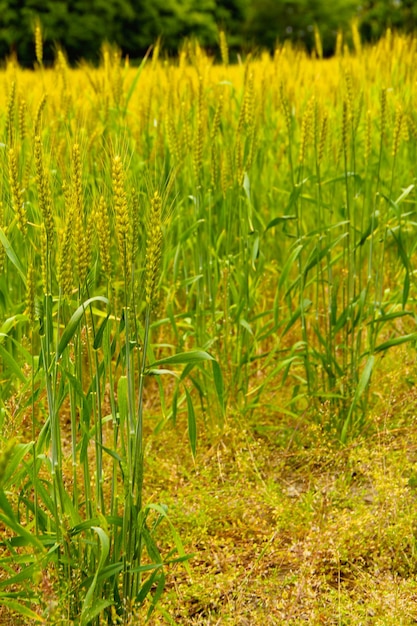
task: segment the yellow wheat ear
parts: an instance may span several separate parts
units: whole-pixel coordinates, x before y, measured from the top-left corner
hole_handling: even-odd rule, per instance
[[[41,67],[43,64],[43,38],[41,24],[39,18],[36,21],[34,30],[35,46],[35,54],[37,62]]]
[[[227,40],[225,33],[222,29],[219,33],[219,44],[221,55],[223,65],[226,67],[229,65],[229,52]]]
[[[19,126],[19,132],[20,138],[23,143],[27,135],[27,104],[24,99],[20,99],[19,102],[18,114]]]
[[[320,164],[323,159],[325,148],[328,129],[328,114],[325,112],[323,116],[321,124],[319,140],[318,157],[318,163]]]
[[[34,133],[35,137],[41,134],[41,130],[42,114],[45,108],[47,99],[47,95],[44,93],[42,96],[37,108],[35,116],[34,129]]]
[[[10,91],[7,104],[7,115],[6,122],[7,136],[10,147],[14,144],[14,124],[15,114],[16,92],[16,83],[14,80],[11,84]]]
[[[130,277],[132,244],[131,243],[132,231],[128,206],[127,195],[125,185],[125,174],[121,157],[117,155],[113,158],[112,165],[112,178],[114,203],[115,221],[117,240],[120,256],[122,260],[124,274],[126,278]]]

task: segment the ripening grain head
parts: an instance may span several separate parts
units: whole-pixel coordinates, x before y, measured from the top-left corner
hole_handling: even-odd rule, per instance
[[[115,220],[115,226],[120,257],[122,261],[123,272],[127,277],[130,273],[131,267],[131,252],[132,248],[131,239],[132,234],[126,188],[125,173],[121,157],[117,155],[112,159],[112,176],[113,196]]]
[[[145,290],[146,302],[150,307],[156,295],[156,287],[159,274],[161,256],[162,252],[162,201],[159,194],[156,190],[150,202],[149,215],[147,229],[146,256],[146,279]]]

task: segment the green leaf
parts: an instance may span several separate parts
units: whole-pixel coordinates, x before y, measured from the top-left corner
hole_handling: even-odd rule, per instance
[[[285,335],[301,316],[304,312],[308,311],[312,304],[312,301],[308,299],[304,299],[302,303],[303,304],[297,307],[297,308],[291,317],[285,328],[283,332],[283,336]]]
[[[276,217],[269,222],[265,230],[265,232],[279,224],[285,222],[289,220],[295,220],[296,218],[295,216],[291,215],[282,215]]]
[[[179,380],[180,376],[175,372],[171,370],[167,369],[151,369],[147,370],[147,375],[154,375],[158,376],[165,375],[170,375],[174,377]]]
[[[90,624],[93,622],[94,618],[100,615],[100,613],[113,604],[114,602],[104,599],[95,599],[94,606],[89,609],[85,614],[83,618],[84,621],[81,621],[82,624]]]
[[[151,605],[147,613],[147,620],[149,620],[157,604],[161,597],[165,587],[166,579],[164,572],[161,569],[159,576],[158,582],[155,590],[153,594]]]
[[[0,606],[6,607],[12,611],[14,611],[25,617],[30,619],[37,623],[46,623],[44,618],[40,615],[36,613],[24,604],[21,603],[16,600],[7,597],[7,594],[0,594]]]
[[[244,328],[246,329],[249,334],[253,336],[253,333],[252,329],[250,325],[245,319],[241,318],[239,320],[239,324]]]
[[[176,423],[178,405],[178,385],[176,385],[176,386],[173,393],[172,402],[172,418],[173,424],[175,427]]]
[[[213,357],[205,351],[197,350],[193,350],[186,352],[180,353],[158,360],[149,365],[149,369],[153,368],[160,365],[170,365],[181,364],[198,363],[204,361],[214,361]]]
[[[19,273],[26,288],[26,275],[23,267],[18,256],[16,254],[13,248],[5,234],[3,230],[0,227],[0,241],[4,248],[7,255],[14,266],[15,266]]]
[[[394,346],[400,345],[412,341],[417,340],[417,332],[393,338],[389,340],[382,343],[375,347],[375,353],[381,352],[386,350]]]
[[[404,309],[408,299],[410,287],[410,279],[408,271],[406,271],[404,278],[403,288],[402,297],[402,305],[403,309]]]
[[[399,197],[396,199],[395,204],[398,205],[412,192],[416,185],[412,184],[407,187],[408,188],[403,189],[403,190]]]
[[[79,306],[72,316],[62,335],[61,339],[59,343],[57,354],[57,359],[59,359],[65,349],[71,340],[75,333],[82,317],[84,314],[87,307],[93,302],[99,301],[109,305],[109,300],[102,296],[96,296],[89,299]]]
[[[127,419],[128,415],[128,390],[127,377],[122,375],[119,379],[117,387],[117,394],[119,410],[119,417],[121,423],[125,423]]]
[[[187,400],[188,420],[188,432],[189,440],[193,456],[194,458],[196,455],[197,430],[196,419],[193,405],[191,396],[189,392],[185,386],[186,400]]]
[[[280,290],[286,282],[290,271],[294,263],[303,249],[303,245],[298,245],[291,253],[288,258],[282,270],[281,275],[278,282],[278,289]]]
[[[78,534],[87,530],[91,530],[93,526],[96,526],[99,522],[100,524],[100,518],[98,517],[94,517],[96,518],[91,518],[77,524],[70,529],[70,532],[71,536],[75,536]]]
[[[252,248],[251,259],[251,263],[252,267],[256,272],[256,265],[255,263],[259,256],[259,246],[260,240],[259,235],[256,235],[253,242]]]
[[[404,189],[400,195],[395,201],[390,198],[384,194],[381,194],[381,195],[397,213],[398,215],[400,214],[400,210],[399,205],[413,190],[415,186],[416,185],[412,184],[410,186]]]
[[[99,598],[94,598],[94,594],[96,587],[100,571],[104,568],[105,563],[109,554],[110,548],[110,541],[108,536],[102,528],[94,525],[91,529],[95,531],[99,538],[100,544],[100,556],[96,571],[91,584],[85,596],[81,612],[81,626],[86,626],[91,622],[92,616],[94,617],[100,613],[103,609],[112,604],[110,601],[104,600],[105,605],[102,604],[104,599]],[[99,611],[95,612],[98,605]]]
[[[400,230],[397,236],[393,230],[390,230],[397,244],[398,252],[403,265],[405,270],[405,274],[403,286],[402,299],[402,308],[404,309],[407,302],[409,293],[410,285],[410,271],[411,273],[410,261],[404,244],[402,234]]]
[[[98,330],[94,339],[93,348],[94,350],[98,350],[101,347],[104,333],[105,330],[109,319],[110,313],[110,311],[102,322]]]
[[[156,570],[160,570],[164,565],[163,561],[159,563],[155,563],[138,566],[130,569],[129,570],[130,573],[142,573],[151,571]]]
[[[32,441],[26,444],[18,444],[13,447],[12,452],[6,466],[3,470],[3,474],[1,478],[1,484],[7,486],[9,479],[11,483],[16,484],[18,477],[18,470],[19,466],[26,455],[33,451],[33,446]],[[22,471],[26,476],[26,469],[22,466]]]
[[[243,185],[242,185],[245,192],[246,196],[250,203],[251,200],[250,193],[250,180],[248,175],[246,171],[244,174],[244,176]]]
[[[353,178],[357,180],[360,183],[362,179],[361,176],[354,172],[346,172],[346,173],[330,179],[323,181],[322,180],[322,185],[325,185],[340,182],[344,183],[346,182],[346,178]]]
[[[378,227],[379,225],[379,213],[377,210],[371,218],[367,227],[363,233],[362,232],[361,237],[357,244],[357,247],[362,246]]]
[[[40,540],[36,538],[33,534],[17,522],[14,516],[12,517],[6,515],[0,514],[0,521],[17,535],[20,540],[19,545],[26,546],[31,546],[36,549],[42,551],[44,548]],[[5,508],[2,506],[3,510]]]
[[[142,604],[149,593],[158,574],[158,569],[163,566],[161,564],[160,567],[154,571],[152,573],[146,580],[143,584],[136,598],[136,603]]]
[[[126,114],[128,107],[129,102],[134,92],[139,79],[146,63],[152,48],[151,45],[146,52],[144,57],[141,62],[137,70],[128,92],[126,96],[126,99],[124,108],[123,113]]]
[[[355,398],[356,402],[360,398],[367,387],[369,383],[375,361],[374,355],[371,355],[368,359],[360,378],[360,379],[355,392]]]
[[[122,571],[123,567],[123,563],[119,562],[117,563],[112,563],[101,569],[101,570],[98,576],[98,581],[106,580],[115,576]]]
[[[0,337],[4,338],[8,338],[10,330],[16,327],[20,323],[26,323],[28,320],[27,315],[23,314],[17,314],[10,317],[5,320],[0,328]]]
[[[23,382],[26,382],[26,378],[23,373],[20,367],[16,361],[10,353],[5,349],[3,345],[0,344],[0,356],[2,357],[5,368],[7,365],[8,373],[14,374],[17,378]]]
[[[101,447],[103,451],[107,453],[107,454],[118,462],[120,463],[122,462],[122,458],[117,454],[117,452],[105,446],[99,442],[98,441],[95,443]]]
[[[183,544],[179,534],[168,516],[166,508],[159,504],[151,503],[147,505],[147,509],[154,510],[159,513],[162,517],[166,519],[169,524],[171,533],[175,544],[176,549],[180,557],[184,563],[184,567],[191,578],[191,569],[189,565],[188,560],[194,555],[186,555]]]
[[[218,400],[223,414],[225,410],[224,387],[224,383],[223,378],[222,371],[219,364],[216,360],[212,360],[212,364],[213,378]]]
[[[396,311],[389,313],[381,315],[370,323],[374,324],[383,323],[384,323],[400,317],[410,316],[414,317],[415,313],[412,311],[406,311],[402,310],[400,311]]]
[[[157,545],[154,540],[151,534],[145,525],[141,528],[141,533],[143,540],[144,544],[151,560],[154,564],[162,564],[163,560],[160,552]]]
[[[303,271],[305,278],[306,278],[309,271],[318,264],[319,264],[324,257],[328,255],[331,250],[339,244],[339,242],[346,238],[347,234],[348,233],[344,233],[327,245],[323,247],[322,242],[319,241],[310,254]]]
[[[305,178],[294,186],[290,194],[289,201],[285,209],[286,214],[289,214],[288,213],[292,207],[296,205],[301,194],[305,183],[308,182],[308,178]]]
[[[0,582],[0,589],[6,587],[18,584],[29,579],[33,579],[34,575],[39,572],[39,564],[36,562],[29,566],[25,567],[17,574],[8,578],[3,578]],[[1,605],[1,599],[0,602]]]
[[[375,361],[374,355],[370,355],[362,372],[360,379],[356,388],[354,397],[352,402],[347,416],[344,422],[341,434],[341,442],[346,443],[348,432],[352,422],[352,416],[359,400],[362,395],[369,384],[373,368]]]
[[[160,613],[168,624],[171,626],[177,626],[177,622],[170,616],[167,610],[160,606],[158,606],[157,609],[158,613]]]

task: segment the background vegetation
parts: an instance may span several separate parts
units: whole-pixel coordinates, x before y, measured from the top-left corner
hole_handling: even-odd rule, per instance
[[[324,0],[223,0],[93,0],[89,2],[74,0],[59,2],[52,0],[0,0],[0,58],[16,53],[21,64],[31,65],[33,57],[33,29],[35,18],[40,15],[46,37],[44,62],[50,63],[53,59],[55,46],[59,45],[65,49],[70,61],[74,62],[82,58],[98,60],[100,45],[105,40],[117,45],[132,59],[139,59],[161,35],[164,50],[175,54],[183,37],[195,36],[203,46],[216,53],[219,27],[227,32],[230,47],[235,53],[255,46],[272,49],[277,41],[286,39],[300,43],[310,50],[314,49],[314,26],[319,25],[325,54],[333,54],[338,30],[348,32],[350,22],[355,16],[359,21],[363,41],[377,40],[388,26],[410,32],[417,26],[417,9],[413,0],[366,0],[360,3],[356,0],[334,0],[331,4]]]

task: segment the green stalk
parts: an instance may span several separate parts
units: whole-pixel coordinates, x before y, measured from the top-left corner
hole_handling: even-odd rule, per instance
[[[101,514],[105,515],[105,505],[103,487],[104,480],[103,469],[103,431],[102,406],[102,398],[99,373],[100,369],[99,359],[97,350],[93,349],[94,357],[94,363],[95,375],[92,366],[91,345],[89,341],[87,343],[89,355],[89,360],[91,371],[90,373],[92,382],[95,379],[95,393],[96,400],[93,405],[94,417],[95,447],[96,473],[96,507]],[[91,302],[89,306],[91,320],[93,340],[93,346],[96,336],[96,332],[94,319]],[[86,289],[87,294],[87,298],[90,298],[88,285]],[[88,323],[86,327],[88,330]]]
[[[144,335],[142,353],[142,359],[139,358],[139,378],[138,401],[136,419],[136,426],[134,439],[133,460],[134,475],[133,475],[132,494],[135,494],[135,510],[138,521],[143,507],[142,497],[143,491],[144,456],[143,449],[143,407],[144,384],[146,374],[147,354],[150,334],[151,304],[146,305]],[[142,544],[142,537],[141,528],[135,526],[136,540],[135,544],[136,554],[135,567],[141,566]],[[139,572],[136,576],[136,595],[139,590],[141,582],[141,577]]]
[[[386,98],[386,89],[381,92],[381,125],[380,140],[378,164],[376,180],[376,188],[375,192],[372,216],[371,234],[368,267],[368,280],[372,279],[372,272],[375,238],[375,226],[380,199],[381,174],[384,136],[385,132]],[[377,263],[375,279],[375,283],[374,304],[372,313],[370,339],[370,353],[374,353],[376,339],[377,335],[375,322],[377,310],[380,306],[382,297],[383,276],[380,270],[380,263]]]
[[[32,419],[31,423],[32,427],[33,457],[33,477],[34,499],[35,532],[37,537],[39,536],[38,504],[38,489],[37,466],[37,449],[36,440],[35,417],[35,400],[34,396],[35,390],[34,359],[34,343],[33,328],[30,329],[31,349],[31,413]]]
[[[343,371],[348,377],[347,388],[345,392],[349,402],[350,390],[350,385],[353,381],[351,367],[352,367],[350,346],[351,340],[351,336],[353,331],[351,326],[352,294],[351,260],[352,254],[351,234],[352,224],[352,216],[350,200],[349,175],[348,166],[348,131],[347,127],[348,121],[348,106],[346,100],[343,103],[343,148],[344,170],[345,197],[346,203],[346,220],[345,231],[346,235],[343,253],[343,267],[347,274],[346,281],[343,281],[343,310],[348,312],[344,328],[344,338],[343,361],[342,367]]]
[[[123,311],[125,326],[125,366],[127,385],[127,419],[126,430],[127,474],[125,478],[125,496],[126,498],[123,521],[123,541],[125,548],[125,563],[123,577],[123,590],[125,599],[132,599],[133,595],[133,590],[134,578],[130,571],[133,567],[136,544],[136,535],[137,515],[135,515],[134,502],[134,478],[135,474],[134,455],[134,437],[135,433],[134,410],[134,387],[131,351],[130,348],[130,311],[128,299],[128,285],[127,256],[126,239],[124,245],[124,281],[125,299]]]
[[[310,399],[312,393],[310,357],[309,352],[310,351],[308,337],[306,322],[306,315],[304,305],[305,279],[302,262],[302,252],[299,253],[297,261],[300,284],[299,293],[299,301],[301,326],[302,338],[304,346],[304,367],[306,376],[307,390],[308,395]],[[297,198],[294,204],[297,242],[302,245],[303,234],[302,231],[302,217],[301,202]],[[303,180],[304,160],[299,167],[297,186],[299,187],[303,185]]]
[[[76,392],[73,386],[71,384],[69,394],[70,410],[71,432],[72,465],[73,473],[73,504],[76,510],[79,511],[79,503],[77,479],[77,408]]]

